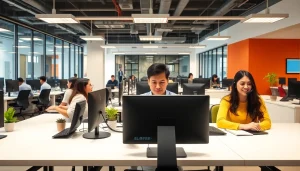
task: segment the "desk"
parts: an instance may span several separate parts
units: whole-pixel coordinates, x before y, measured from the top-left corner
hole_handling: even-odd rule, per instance
[[[212,98],[221,98],[229,94],[231,92],[226,89],[205,89],[205,95],[208,95]],[[178,88],[178,94],[181,94],[183,92],[183,88],[179,87]]]
[[[82,138],[82,133],[76,132],[70,139],[52,139],[52,135],[57,133],[55,120],[62,115],[50,114],[44,114],[15,124],[15,131],[10,133],[4,132],[4,128],[0,128],[0,134],[5,134],[9,136],[0,140],[1,144],[0,149],[1,153],[0,158],[0,166],[74,166],[92,165],[113,166],[156,166],[157,162],[155,158],[146,158],[146,152],[147,144],[141,145],[128,145],[122,143],[122,133],[112,133],[111,137],[105,139],[93,140]],[[244,165],[243,159],[237,154],[229,148],[216,137],[210,137],[210,144],[177,145],[185,148],[188,156],[187,158],[178,159],[178,166],[213,166],[217,165],[234,166]]]
[[[293,103],[291,101],[280,101],[281,97],[277,97],[277,100],[275,101],[271,101],[269,95],[261,95],[261,96],[264,100],[271,119],[273,123],[300,123],[300,105],[291,104]],[[299,100],[293,100],[294,103],[299,102]]]
[[[51,91],[50,94],[50,103],[51,105],[55,105],[55,99],[57,95],[61,95],[65,92],[59,91]],[[7,111],[8,101],[16,100],[17,99],[16,95],[15,97],[12,97],[4,96],[4,112]],[[34,93],[34,96],[33,97],[35,98],[39,96],[39,93]]]

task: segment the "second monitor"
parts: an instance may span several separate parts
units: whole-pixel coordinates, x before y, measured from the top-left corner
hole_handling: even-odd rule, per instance
[[[191,84],[185,83],[183,85],[183,95],[204,95],[205,93],[205,85],[203,84],[195,83]]]

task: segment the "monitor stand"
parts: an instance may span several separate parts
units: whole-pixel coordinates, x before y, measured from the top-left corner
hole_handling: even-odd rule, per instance
[[[156,158],[157,156],[157,167],[156,171],[165,170],[171,170],[178,171],[177,164],[177,157],[179,158],[183,158],[187,157],[187,156],[183,148],[176,148],[175,126],[158,126],[157,130],[158,134],[157,144],[157,148],[153,148],[149,147],[147,149],[147,157],[150,158]]]
[[[105,132],[99,131],[99,127],[98,126],[96,127],[94,132],[91,132],[83,134],[83,138],[90,139],[102,139],[107,138],[111,136],[111,133],[107,132]]]

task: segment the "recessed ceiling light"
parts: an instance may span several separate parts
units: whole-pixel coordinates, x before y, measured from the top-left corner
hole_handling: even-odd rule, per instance
[[[232,37],[230,36],[210,36],[205,39],[207,40],[226,40]]]
[[[140,41],[161,41],[162,40],[162,36],[139,36]]]
[[[63,23],[61,24],[70,23],[79,23],[72,14],[36,14],[35,17],[48,23]]]
[[[102,41],[105,39],[101,36],[80,36],[81,39],[88,41]]]
[[[134,23],[167,23],[168,21],[169,14],[132,14],[132,16]]]

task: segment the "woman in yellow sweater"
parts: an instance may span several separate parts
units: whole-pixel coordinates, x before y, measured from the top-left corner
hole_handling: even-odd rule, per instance
[[[221,101],[217,117],[217,126],[220,128],[230,129],[237,130],[249,130],[258,131],[267,130],[271,128],[271,121],[267,110],[265,104],[263,100],[258,94],[254,80],[252,76],[248,71],[240,70],[235,75],[231,93],[223,98]]]

